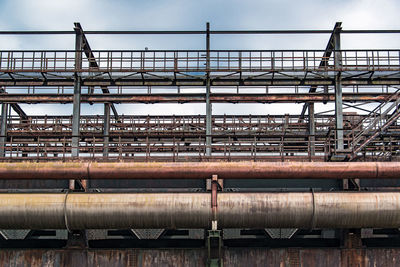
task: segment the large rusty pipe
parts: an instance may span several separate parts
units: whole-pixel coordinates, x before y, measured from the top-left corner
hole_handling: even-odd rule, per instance
[[[18,162],[20,163],[0,163],[0,179],[202,179],[211,178],[211,175],[217,175],[221,179],[283,179],[287,178],[296,179],[339,179],[356,178],[360,179],[395,178],[400,178],[400,162],[283,162],[279,163],[275,162],[253,162],[245,161],[243,162],[176,162],[172,163],[154,162],[141,163],[137,162],[131,163],[116,163],[76,162],[64,163],[60,162],[46,163]]]
[[[20,194],[2,193],[0,197],[0,229],[88,229],[173,228],[208,228],[213,218],[211,204],[211,193],[131,193],[127,194],[105,193],[33,194]],[[312,228],[396,228],[400,227],[400,193],[366,192],[305,192],[301,193],[218,193],[217,219],[219,228],[273,228],[278,227],[307,229]]]

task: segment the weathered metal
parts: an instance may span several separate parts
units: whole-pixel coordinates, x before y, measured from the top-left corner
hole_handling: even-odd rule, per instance
[[[205,228],[210,227],[213,216],[210,193],[127,193],[123,194],[111,193],[76,193],[22,194],[2,193],[0,197],[0,229],[108,229],[167,228],[173,229],[180,228]],[[348,192],[342,193],[322,192],[314,193],[218,193],[218,212],[213,214],[218,222],[218,227],[225,228],[329,228],[400,228],[400,193],[366,192]]]
[[[249,76],[243,75],[241,80],[235,77],[229,78],[219,78],[222,76],[211,76],[211,85],[216,87],[227,86],[275,86],[315,86],[334,85],[334,81],[330,78],[304,78],[304,73],[302,76],[298,76],[294,79],[276,77],[268,79],[265,78],[253,79]],[[142,85],[151,86],[172,86],[176,85],[183,86],[205,86],[205,81],[199,78],[179,78],[173,79],[173,76],[165,76],[165,79],[159,78],[158,79],[152,78],[140,79],[136,78],[128,78],[120,80],[114,80],[106,77],[103,79],[98,79],[87,76],[84,75],[83,86],[138,86]],[[73,80],[70,76],[63,78],[54,78],[50,80],[35,80],[27,78],[19,78],[18,80],[6,79],[0,79],[0,85],[9,87],[10,86],[73,86]],[[399,78],[395,76],[393,77],[382,76],[378,79],[374,79],[358,77],[355,78],[349,77],[341,83],[347,86],[357,85],[362,86],[385,85],[391,86],[399,84]]]
[[[106,160],[152,161],[156,159],[166,161],[193,161],[202,160],[206,155],[206,116],[125,116],[111,117],[108,125],[107,116],[80,116],[80,139],[79,146],[80,158],[86,158]],[[244,116],[222,115],[213,115],[212,126],[212,158],[228,160],[266,160],[303,160],[322,161],[328,159],[335,145],[334,130],[335,120],[333,115],[316,115],[312,124],[312,116],[301,122],[298,116],[268,115],[248,115]],[[7,135],[4,160],[65,160],[71,159],[72,116],[30,116],[25,121],[16,115],[7,118]],[[364,161],[375,161],[374,156],[379,156],[380,160],[389,159],[396,161],[395,151],[400,150],[400,143],[395,141],[400,137],[400,127],[398,123],[393,123],[382,133],[379,127],[373,127],[374,131],[379,131],[379,138],[374,139],[363,148]],[[349,150],[351,143],[358,143],[359,137],[366,138],[370,135],[369,116],[345,113],[344,120],[345,141]],[[379,125],[383,125],[391,118],[381,113]],[[396,102],[388,101],[387,105],[396,107]]]
[[[150,95],[128,94],[108,94],[104,95],[98,94],[81,94],[81,103],[102,103],[106,102],[113,103],[197,103],[204,103],[206,100],[206,94],[168,94],[160,95],[154,94]],[[318,93],[312,94],[305,94],[299,93],[291,94],[287,93],[285,94],[264,94],[260,95],[254,94],[211,94],[210,99],[211,103],[273,103],[277,102],[288,103],[311,102],[330,102],[335,101],[335,95]],[[0,95],[0,103],[6,102],[9,103],[73,103],[73,95],[69,94],[33,94],[29,95],[19,94],[8,94],[4,95]],[[389,93],[343,93],[343,101],[357,102],[386,101],[392,95]]]
[[[55,51],[48,50],[44,51],[0,51],[0,57],[3,64],[0,65],[0,72],[64,72],[68,73],[75,72],[145,72],[200,72],[209,71],[214,73],[223,72],[274,72],[278,73],[283,71],[302,72],[308,72],[313,71],[323,73],[330,77],[333,71],[350,71],[354,72],[371,71],[383,72],[388,71],[398,71],[400,67],[398,50],[343,50],[343,65],[337,66],[332,58],[324,58],[326,50],[210,50],[210,64],[207,70],[206,65],[206,58],[202,55],[207,51],[203,50],[118,50],[92,50],[89,60],[99,62],[98,68],[93,68],[93,65],[85,64],[81,66],[71,64],[74,60],[74,54],[71,50]],[[329,64],[320,67],[320,60],[326,60]]]
[[[65,249],[32,249],[28,250],[14,249],[1,249],[0,254],[0,265],[6,267],[23,266],[42,267],[40,266],[69,267],[81,266],[85,267],[94,266],[110,266],[123,267],[127,266],[144,267],[163,266],[186,267],[199,267],[206,266],[206,250],[198,248],[189,248],[185,249],[75,249],[71,250]],[[224,248],[222,252],[224,266],[249,266],[260,267],[269,266],[273,267],[278,266],[284,267],[301,266],[317,267],[321,266],[330,267],[349,267],[358,266],[363,267],[376,266],[395,267],[400,265],[400,248],[363,248],[357,249],[323,248],[247,248]]]
[[[161,250],[153,249],[75,249],[71,250],[63,249],[33,249],[29,250],[13,249],[1,249],[0,254],[0,265],[5,267],[24,266],[28,265],[33,267],[50,266],[61,266],[70,267],[81,266],[85,267],[94,266],[124,266],[151,267],[156,266],[197,267],[206,266],[206,253],[204,249],[191,248],[187,249],[165,249]],[[280,266],[284,267],[301,266],[317,267],[321,266],[332,267],[349,267],[358,266],[362,267],[373,266],[382,266],[395,267],[399,265],[400,249],[396,248],[375,248],[353,249],[325,248],[226,248],[222,251],[224,266],[252,266],[256,267],[267,266]]]
[[[335,107],[336,139],[336,149],[339,151],[343,151],[344,147],[344,142],[343,138],[344,133],[343,128],[343,106],[342,77],[342,73],[339,69],[341,69],[343,65],[342,59],[341,44],[340,33],[342,28],[340,26],[335,28],[333,34],[333,40],[334,44],[333,46],[335,50],[334,53],[334,59],[335,69],[339,70],[335,72]]]
[[[328,61],[331,56],[334,49],[334,40],[336,29],[340,28],[342,23],[340,22],[336,22],[336,23],[329,39],[322,59],[319,65],[322,69],[323,68],[328,64]],[[300,115],[300,119],[303,119],[307,108],[311,107],[309,103],[304,103],[301,114]],[[319,86],[313,85],[312,85],[309,90],[310,93],[314,93],[318,87]],[[309,116],[311,113],[311,109],[310,111],[309,109]],[[312,113],[314,113],[313,109]]]
[[[72,126],[71,154],[71,156],[75,158],[79,156],[79,150],[80,128],[81,101],[81,84],[82,80],[81,73],[75,71],[74,76],[74,80],[73,103]],[[75,27],[74,30],[76,31],[75,42],[75,54],[74,59],[75,65],[77,69],[81,68],[82,64],[82,52],[81,52],[83,44],[83,40],[82,38],[83,34],[79,28]]]
[[[0,156],[3,157],[5,156],[5,149],[7,137],[7,128],[8,120],[7,122],[8,104],[6,103],[2,103],[1,106],[1,112],[0,139]]]
[[[117,163],[105,162],[56,162],[40,163],[28,162],[0,163],[0,179],[205,179],[210,178],[213,174],[218,175],[219,179],[337,179],[346,179],[350,178],[367,179],[398,179],[400,174],[400,163],[396,162],[256,162],[244,161],[242,162],[144,162]]]

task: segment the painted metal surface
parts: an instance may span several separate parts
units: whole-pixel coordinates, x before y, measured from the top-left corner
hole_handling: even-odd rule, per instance
[[[211,203],[211,194],[203,193],[73,193],[65,194],[33,194],[25,193],[17,194],[5,193],[0,195],[0,229],[125,229],[148,228],[209,228],[213,217]],[[400,193],[367,192],[321,193],[313,193],[219,193],[216,214],[219,228],[301,228],[305,229],[322,228],[400,228]]]

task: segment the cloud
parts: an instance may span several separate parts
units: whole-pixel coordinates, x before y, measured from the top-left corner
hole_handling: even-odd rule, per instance
[[[327,1],[306,0],[302,1],[278,0],[234,0],[230,1],[216,0],[191,1],[187,0],[173,0],[169,1],[155,0],[140,1],[116,0],[112,1],[100,0],[2,0],[0,4],[0,30],[72,30],[73,22],[79,21],[86,30],[203,30],[207,21],[211,23],[211,29],[219,30],[228,29],[331,29],[336,21],[343,21],[343,29],[400,29],[400,21],[398,17],[400,10],[400,2],[395,0],[349,0]],[[263,36],[257,35],[231,36],[212,36],[211,45],[212,49],[324,49],[329,35],[295,35],[291,36],[273,35]],[[89,35],[89,41],[93,49],[154,49],[204,49],[205,44],[204,36],[191,36],[187,37],[177,36],[99,36]],[[0,36],[0,49],[74,49],[74,36]],[[204,114],[204,104],[165,104],[143,105],[121,105],[117,106],[121,113],[130,114],[160,114],[164,112],[172,114]],[[214,106],[214,112],[220,114],[238,113],[245,114],[255,113],[272,114],[289,112],[297,115],[302,105],[283,105],[273,104],[269,105],[247,104],[243,105],[219,104]],[[342,48],[397,48],[400,41],[400,35],[358,36],[344,35],[342,39]],[[25,107],[29,114],[40,113],[52,113],[57,107],[45,105],[30,105]],[[83,113],[102,112],[102,107],[83,105]],[[56,111],[70,114],[70,107],[64,106]],[[324,109],[324,105],[317,105],[317,112]]]

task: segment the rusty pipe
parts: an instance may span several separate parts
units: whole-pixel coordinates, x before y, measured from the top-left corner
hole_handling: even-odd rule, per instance
[[[30,162],[8,163],[4,162],[0,164],[0,179],[202,179],[211,178],[212,175],[217,175],[221,179],[283,179],[287,178],[296,179],[345,179],[349,178],[368,179],[395,179],[400,178],[400,162],[254,162],[244,161],[242,162],[179,162],[169,163],[159,162],[109,163],[87,162],[71,162],[67,163],[59,162],[37,163]]]
[[[65,229],[67,224],[69,229],[119,229],[142,228],[208,228],[213,218],[211,204],[211,193],[128,193],[124,194],[110,193],[29,194],[21,193],[17,194],[3,193],[0,197],[0,229]],[[366,192],[304,192],[302,193],[219,193],[217,219],[219,228],[301,228],[306,229],[313,228],[400,228],[400,193]]]

